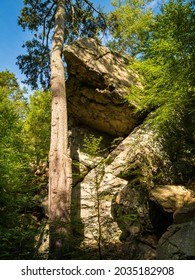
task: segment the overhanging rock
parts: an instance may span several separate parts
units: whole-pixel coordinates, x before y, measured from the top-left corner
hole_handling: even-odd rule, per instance
[[[101,131],[117,136],[127,135],[143,120],[144,116],[138,116],[135,112],[135,105],[127,101],[126,97],[130,92],[131,86],[137,83],[137,74],[127,68],[130,61],[126,58],[116,53],[112,53],[109,49],[99,44],[96,40],[89,38],[83,38],[64,47],[64,54],[67,65],[68,76],[67,85],[68,108],[69,114],[74,116],[79,121]]]

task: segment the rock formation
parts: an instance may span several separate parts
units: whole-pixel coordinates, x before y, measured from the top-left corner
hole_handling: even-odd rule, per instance
[[[133,84],[137,83],[137,75],[129,69],[129,59],[112,52],[107,48],[102,46],[93,39],[88,39],[84,38],[64,47],[64,54],[67,65],[68,77],[67,84],[68,106],[70,115],[71,114],[82,122],[92,127],[115,136],[120,135],[128,135],[140,122],[144,117],[136,115],[134,111],[135,107],[134,105],[129,103],[126,98],[129,93],[129,89]]]
[[[176,260],[190,260],[195,259],[195,202],[184,206],[180,209],[176,210],[173,216],[173,223],[162,236],[159,241],[157,249],[157,258],[163,260],[169,259]]]
[[[67,83],[68,105],[70,124],[70,150],[73,161],[73,180],[71,213],[74,241],[80,250],[86,251],[88,257],[91,251],[90,258],[127,259],[156,259],[156,249],[158,245],[158,253],[157,258],[164,258],[164,253],[168,244],[167,237],[171,231],[172,236],[173,213],[175,222],[174,227],[178,227],[178,215],[176,211],[186,204],[194,201],[193,192],[182,186],[174,185],[174,178],[172,172],[172,164],[168,154],[164,151],[161,139],[157,138],[156,130],[150,123],[144,122],[146,115],[142,114],[138,116],[135,112],[135,104],[129,102],[126,97],[130,92],[131,86],[137,82],[137,75],[127,68],[129,60],[117,54],[110,52],[107,48],[103,47],[93,39],[84,38],[64,47],[64,53],[67,64],[68,78]],[[100,139],[101,136],[103,141],[95,142],[100,144],[97,154],[91,154],[87,152],[85,139]],[[183,233],[188,229],[182,226]],[[189,257],[193,257],[191,252]]]

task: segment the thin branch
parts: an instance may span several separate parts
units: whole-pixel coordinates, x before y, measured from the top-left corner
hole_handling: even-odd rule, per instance
[[[69,0],[70,5],[71,9],[71,10],[72,24],[74,28],[75,18],[75,11],[72,1],[73,0]]]
[[[57,6],[54,11],[51,19],[49,23],[48,31],[46,35],[46,43],[45,47],[48,48],[49,42],[48,44],[49,40],[49,36],[51,29],[53,21],[54,21],[55,15],[57,8]]]
[[[46,27],[46,20],[49,15],[51,12],[53,8],[56,4],[55,2],[54,2],[49,9],[47,13],[44,18],[43,23],[43,32],[42,45],[44,46],[45,39],[45,35],[46,31],[45,33]],[[49,40],[45,41],[48,42],[48,41]],[[52,18],[53,20],[53,15]],[[49,34],[48,32],[47,34]],[[47,44],[46,45],[47,47]]]
[[[87,0],[82,0],[91,7],[96,13],[100,15],[100,17],[104,20],[105,26],[106,27],[107,27],[106,20],[102,13],[103,12],[98,11],[94,6],[92,2],[91,4],[91,2]]]
[[[81,7],[78,1],[79,0],[76,0],[77,5],[80,10],[81,10]]]
[[[45,17],[44,16],[43,27],[43,31],[42,46],[42,50],[43,48],[41,55],[41,68],[43,68],[45,56],[47,54],[49,46],[49,36],[51,29],[52,23],[54,19],[57,7],[55,8],[51,18],[49,22],[47,33],[46,32],[46,22],[47,18],[56,4],[55,2],[54,2],[49,9]],[[43,74],[41,70],[40,77],[40,81],[43,86]],[[46,44],[45,42],[46,39]]]

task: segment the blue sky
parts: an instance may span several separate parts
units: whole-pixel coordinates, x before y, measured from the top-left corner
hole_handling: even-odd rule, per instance
[[[17,25],[17,19],[19,15],[21,9],[23,5],[23,0],[1,0],[0,19],[0,28],[1,32],[0,49],[0,71],[4,71],[6,69],[16,74],[19,84],[24,78],[21,73],[16,64],[16,60],[17,56],[23,53],[22,45],[26,40],[30,38],[28,32],[23,32],[21,27]],[[93,2],[95,7],[96,6],[100,5],[105,7],[105,11],[108,12],[112,8],[111,4],[111,0],[91,0],[92,4]],[[154,4],[160,0],[153,0]]]
[[[10,71],[15,73],[18,77],[19,79],[23,78],[19,75],[20,72],[15,64],[16,62],[16,57],[23,51],[21,46],[23,42],[27,39],[27,34],[23,32],[21,28],[17,25],[17,18],[19,14],[19,12],[22,7],[23,1],[21,0],[5,0],[1,2],[0,17],[0,28],[1,32],[0,49],[0,71],[4,71],[6,69],[10,70]]]

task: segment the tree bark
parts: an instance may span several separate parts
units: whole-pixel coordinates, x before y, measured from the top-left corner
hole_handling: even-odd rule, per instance
[[[67,106],[65,80],[64,71],[64,67],[62,59],[62,53],[64,41],[65,4],[65,0],[56,0],[57,8],[55,18],[55,28],[53,37],[51,59],[50,63],[51,67],[51,81],[52,103],[51,134],[49,160],[49,209],[50,231],[50,255],[52,259],[61,259],[67,250],[70,224],[69,226],[70,218],[69,212],[70,208],[71,163],[68,151],[68,129]]]

